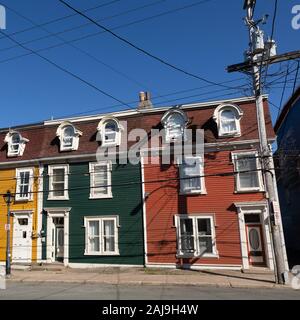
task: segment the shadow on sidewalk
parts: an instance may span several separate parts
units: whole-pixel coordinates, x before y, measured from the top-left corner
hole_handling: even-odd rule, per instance
[[[254,275],[249,277],[250,276],[243,276],[242,273],[239,277],[239,275],[226,274],[215,271],[201,270],[201,274],[202,273],[210,275],[214,275],[221,276],[229,278],[233,278],[237,279],[248,280],[261,282],[268,283],[276,283],[274,278],[274,280],[261,279],[259,278],[254,278]]]

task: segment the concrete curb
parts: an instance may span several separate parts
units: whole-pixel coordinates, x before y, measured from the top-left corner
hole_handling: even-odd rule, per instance
[[[210,283],[212,282],[203,282],[185,283],[173,281],[167,283],[163,282],[149,280],[145,280],[119,281],[115,281],[107,280],[109,281],[101,280],[85,280],[67,279],[63,280],[51,279],[36,280],[25,278],[21,279],[8,279],[7,282],[10,283],[30,283],[34,284],[49,283],[60,283],[88,284],[95,284],[118,285],[141,286],[183,286],[190,286],[222,288],[231,288],[255,289],[253,288],[262,289],[290,289],[290,286],[283,286],[275,284],[239,284],[228,282]]]

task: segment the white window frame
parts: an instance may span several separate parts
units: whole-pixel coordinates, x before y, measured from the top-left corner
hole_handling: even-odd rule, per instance
[[[85,250],[84,255],[95,256],[113,256],[120,255],[119,250],[119,238],[118,240],[119,234],[119,216],[115,215],[111,215],[113,216],[85,216],[84,218],[85,236]],[[114,243],[115,247],[115,251],[107,252],[103,251],[104,247],[104,233],[103,231],[104,221],[114,221],[114,237],[115,241]],[[91,221],[98,221],[99,223],[99,252],[94,252],[89,250],[89,233],[88,235],[89,229],[89,222]]]
[[[166,112],[163,116],[161,120],[161,122],[164,128],[164,141],[165,143],[169,143],[173,142],[186,140],[185,130],[188,122],[188,119],[185,113],[181,109],[177,108],[172,108]],[[169,124],[169,121],[170,117],[174,114],[178,114],[182,117],[183,121],[183,125],[181,128],[181,136],[176,138],[171,138],[169,132],[169,131],[171,128]]]
[[[205,188],[204,168],[204,160],[202,156],[187,156],[183,158],[186,159],[197,159],[198,162],[199,160],[199,174],[195,176],[201,176],[199,177],[200,181],[200,189],[198,189],[187,191],[184,190],[184,185],[183,181],[187,178],[183,172],[183,168],[184,164],[180,163],[180,159],[177,159],[177,163],[179,168],[180,188],[180,194],[184,195],[199,194],[207,194],[206,187]],[[192,178],[193,176],[194,175],[189,176]]]
[[[71,151],[78,150],[79,146],[79,137],[82,136],[82,132],[80,131],[70,122],[64,121],[66,122],[61,123],[56,132],[56,136],[59,138],[60,142],[60,151]],[[74,131],[74,134],[71,146],[65,146],[63,142],[64,138],[64,129],[69,126],[73,127]]]
[[[238,193],[256,192],[260,192],[264,191],[263,177],[260,168],[261,170],[261,165],[259,159],[259,155],[257,151],[245,151],[243,152],[232,152],[232,159],[234,167],[235,177],[235,192]],[[258,176],[258,180],[259,186],[250,188],[242,188],[240,185],[240,177],[238,171],[237,164],[237,160],[239,156],[244,156],[255,157],[256,161],[256,167]]]
[[[108,147],[119,146],[121,143],[121,133],[124,129],[121,125],[117,118],[105,117],[99,123],[97,129],[100,136],[101,146],[104,147]],[[105,137],[105,127],[107,122],[109,122],[110,121],[115,122],[116,127],[117,129],[115,133],[115,141],[111,142],[106,142]]]
[[[89,163],[90,183],[90,199],[98,199],[111,198],[113,197],[112,192],[112,162],[110,161],[106,161],[104,162],[97,162]],[[106,166],[107,170],[107,181],[108,185],[107,190],[107,194],[95,194],[95,188],[96,190],[95,183],[95,174],[94,176],[95,170],[95,166]]]
[[[69,183],[68,179],[69,173],[69,165],[65,164],[66,165],[50,165],[48,166],[49,186],[48,200],[69,200],[69,196],[68,187]],[[53,171],[56,169],[64,169],[65,173],[64,174],[64,195],[62,196],[54,196],[53,187]]]
[[[30,141],[22,136],[18,131],[12,131],[14,130],[10,131],[6,134],[4,141],[5,142],[6,142],[8,147],[7,150],[7,156],[10,157],[15,157],[22,156],[25,150],[26,144],[27,143]],[[20,142],[19,143],[17,152],[12,152],[11,148],[12,142],[12,136],[16,134],[19,135]]]
[[[241,136],[241,130],[240,121],[243,115],[243,111],[236,105],[230,104],[221,104],[215,109],[213,117],[214,120],[217,124],[218,132],[218,136],[221,137],[237,137]],[[222,127],[222,112],[228,110],[233,112],[235,116],[235,120],[236,130],[232,132],[223,132]]]
[[[217,249],[216,241],[215,220],[215,214],[199,214],[195,215],[185,214],[175,215],[175,221],[177,241],[177,257],[181,258],[202,257],[207,257],[218,258],[219,256]],[[200,250],[198,238],[198,231],[197,220],[200,219],[210,219],[211,230],[212,246],[212,253],[208,253],[200,254]],[[180,219],[192,219],[193,226],[194,246],[195,250],[194,253],[186,253],[182,252],[181,247],[180,224]]]
[[[34,176],[34,168],[17,168],[16,171],[16,190],[15,201],[33,201],[33,194]],[[20,191],[21,192],[20,188],[20,184],[21,180],[20,175],[24,172],[29,172],[29,179],[28,192],[28,196],[26,197],[21,197]]]

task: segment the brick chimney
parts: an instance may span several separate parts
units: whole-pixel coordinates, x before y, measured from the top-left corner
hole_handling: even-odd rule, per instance
[[[140,92],[139,95],[139,101],[140,101],[137,109],[141,111],[141,110],[152,109],[153,107],[151,100],[151,97],[150,92]]]

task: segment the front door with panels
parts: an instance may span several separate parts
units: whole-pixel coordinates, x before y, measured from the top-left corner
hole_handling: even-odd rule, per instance
[[[265,258],[264,243],[263,238],[262,227],[259,214],[246,214],[245,217],[246,229],[247,239],[248,253],[249,261],[250,265],[257,266],[265,266]]]
[[[54,239],[54,245],[55,251],[54,249],[55,257],[55,261],[62,262],[63,262],[64,258],[64,218],[60,217],[58,218],[53,218],[54,226],[53,235]]]
[[[32,220],[30,216],[22,216],[15,214],[14,218],[13,229],[12,253],[12,261],[16,263],[30,263],[32,254]]]

